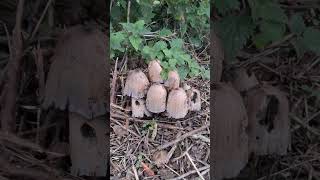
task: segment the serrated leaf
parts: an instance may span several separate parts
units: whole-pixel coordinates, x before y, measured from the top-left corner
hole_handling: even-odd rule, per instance
[[[320,54],[320,30],[310,27],[309,26],[303,34],[303,36],[301,40],[301,41],[304,47],[305,47],[309,50],[312,51],[317,54]]]
[[[283,38],[286,28],[285,24],[272,22],[264,21],[263,21],[260,26],[260,30],[261,32],[255,36],[253,41],[257,48],[261,48],[265,47],[268,43],[276,41],[281,39],[282,38]]]
[[[159,41],[155,43],[153,47],[156,51],[160,51],[166,49],[167,49],[167,43],[163,41]]]
[[[219,21],[214,24],[214,27],[216,31],[219,35],[220,38],[221,36],[223,46],[225,51],[226,58],[227,60],[231,60],[236,56],[238,52],[245,44],[254,31],[254,27],[255,27],[252,21],[250,16],[245,15],[241,15],[239,16],[228,16]]]
[[[164,37],[165,36],[169,36],[173,34],[169,29],[165,28],[161,29],[159,32],[159,36]]]
[[[177,63],[177,60],[173,58],[172,58],[168,60],[169,66],[171,67],[175,67]]]
[[[251,8],[252,16],[254,20],[258,20],[260,18],[266,20],[282,23],[286,23],[288,22],[288,18],[284,11],[279,5],[279,4],[272,1],[260,0],[250,0],[248,1]]]
[[[240,5],[240,2],[237,0],[218,0],[214,1],[214,4],[217,9],[219,13],[224,14],[229,11],[232,10],[239,9]]]
[[[111,33],[110,40],[111,49],[118,50],[122,52],[124,51],[124,49],[121,44],[125,39],[126,37],[124,33],[120,31],[121,32]]]
[[[302,34],[305,31],[306,27],[303,19],[301,15],[297,14],[296,14],[292,16],[289,23],[290,30],[294,33],[298,35]]]
[[[178,38],[176,39],[174,39],[170,41],[170,45],[171,49],[176,49],[174,48],[181,49],[183,46],[183,40]]]
[[[167,58],[171,58],[172,57],[172,53],[171,50],[165,49],[163,50],[162,50],[165,55]]]
[[[139,50],[141,43],[142,45],[142,41],[141,37],[137,36],[135,36],[131,35],[133,36],[129,36],[129,40],[131,44],[137,52],[137,50]]]
[[[187,76],[189,72],[188,68],[184,66],[181,66],[177,68],[178,72],[179,75],[181,79],[185,79]]]

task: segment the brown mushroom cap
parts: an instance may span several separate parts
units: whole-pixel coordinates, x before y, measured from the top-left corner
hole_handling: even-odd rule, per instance
[[[160,84],[153,84],[149,89],[147,93],[146,105],[147,109],[151,112],[156,113],[164,112],[166,108],[166,102],[167,92],[165,88]]]
[[[170,92],[168,96],[167,106],[167,110],[168,116],[170,119],[171,117],[177,119],[183,118],[187,115],[188,111],[188,100],[186,92],[181,88],[177,89],[175,89]]]
[[[163,78],[162,80],[161,74],[162,68],[159,61],[157,60],[152,60],[154,61],[150,61],[148,67],[148,72],[150,81],[154,83],[163,83]]]
[[[165,83],[165,86],[167,86],[169,90],[174,89],[178,89],[180,84],[180,79],[179,75],[177,71],[169,71],[168,76],[168,78]]]
[[[129,96],[139,99],[144,97],[146,93],[147,89],[147,88],[149,85],[150,84],[148,79],[146,75],[140,70],[136,69],[137,70],[131,70],[128,74],[123,92],[123,94]]]
[[[187,91],[188,100],[189,110],[192,111],[200,111],[201,109],[201,102],[200,91],[196,89],[192,88]]]
[[[46,84],[43,107],[47,108],[52,105],[63,110],[67,108],[68,105],[68,111],[78,113],[88,118],[102,115],[106,113],[105,82],[107,82],[107,65],[106,60],[108,57],[107,52],[106,35],[97,29],[85,27],[79,25],[69,29],[60,37],[56,47],[54,56],[52,58],[53,63],[51,65]]]

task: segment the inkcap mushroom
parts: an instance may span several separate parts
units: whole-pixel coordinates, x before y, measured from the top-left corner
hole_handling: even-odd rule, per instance
[[[168,117],[178,119],[183,118],[187,115],[188,111],[188,100],[186,92],[181,88],[179,88],[177,89],[171,90],[168,96],[167,105],[167,109]]]
[[[131,70],[128,74],[123,92],[124,95],[130,96],[134,98],[139,99],[144,97],[147,91],[147,89],[150,83],[147,77],[141,70],[137,69],[135,70]]]
[[[161,74],[162,68],[159,61],[157,60],[152,60],[154,61],[150,61],[148,67],[148,72],[150,81],[154,83],[163,83],[163,78],[162,80]]]
[[[165,83],[165,86],[168,87],[169,90],[176,89],[178,89],[180,84],[180,79],[179,75],[177,71],[169,71],[168,76],[168,78]]]
[[[160,113],[165,111],[166,109],[166,104],[167,92],[163,85],[159,84],[152,84],[147,93],[146,106],[149,111],[153,113]]]

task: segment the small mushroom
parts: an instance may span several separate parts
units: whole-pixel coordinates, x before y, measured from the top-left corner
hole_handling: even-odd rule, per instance
[[[131,70],[128,75],[123,92],[123,94],[129,96],[139,99],[144,97],[146,93],[147,89],[147,88],[149,85],[150,84],[148,79],[146,75],[140,70],[136,69],[137,70]]]
[[[163,78],[162,80],[161,74],[162,68],[159,61],[158,60],[154,60],[150,62],[149,61],[148,70],[149,78],[151,82],[156,83],[163,83]]]
[[[180,79],[179,75],[177,71],[169,71],[168,76],[168,78],[166,82],[165,81],[165,86],[168,87],[169,90],[176,89],[178,89],[180,84]]]
[[[151,114],[146,108],[145,104],[145,100],[143,99],[138,99],[132,98],[132,105],[131,103],[132,111],[132,116],[135,117],[144,117],[144,115],[151,116]]]
[[[166,102],[167,92],[165,88],[160,84],[153,84],[149,89],[147,93],[146,106],[149,111],[155,113],[160,113],[165,111],[166,107]]]
[[[200,91],[196,89],[192,88],[187,91],[188,100],[189,110],[192,111],[199,111],[201,110],[201,106]]]
[[[187,115],[188,111],[188,100],[186,92],[181,88],[177,89],[175,89],[170,92],[168,96],[167,106],[167,110],[168,116],[170,119],[171,117],[177,119],[183,118]]]

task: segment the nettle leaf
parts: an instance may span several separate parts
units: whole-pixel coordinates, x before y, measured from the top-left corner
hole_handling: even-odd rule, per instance
[[[155,43],[153,47],[155,50],[159,51],[167,49],[167,43],[164,41],[159,41]]]
[[[312,51],[317,54],[320,54],[320,30],[310,27],[309,26],[303,34],[303,36],[301,40],[301,41],[304,47],[305,47],[309,50]]]
[[[142,43],[142,38],[141,37],[136,35],[131,35],[133,36],[129,36],[129,40],[131,44],[134,48],[137,52],[138,51]]]
[[[223,46],[225,51],[226,58],[230,60],[234,58],[237,54],[239,50],[243,47],[249,38],[253,33],[255,27],[252,21],[250,16],[244,15],[241,15],[237,16],[228,16],[219,21],[214,24],[214,27],[216,31],[219,35],[221,37]]]
[[[265,47],[268,43],[273,42],[279,40],[284,36],[286,29],[286,28],[285,24],[274,22],[267,21],[263,21],[260,26],[260,30],[261,32],[255,36],[253,41],[257,48],[261,48]]]
[[[163,37],[172,35],[173,34],[169,29],[165,28],[161,29],[159,32],[159,36]]]
[[[224,14],[229,11],[232,10],[236,10],[240,8],[240,2],[237,0],[216,0],[214,3],[214,4],[217,9],[219,13]]]
[[[170,41],[170,45],[171,49],[176,49],[174,48],[181,49],[183,46],[183,40],[178,38],[176,39],[174,39]]]
[[[172,53],[171,50],[165,49],[163,50],[162,50],[165,55],[167,58],[171,58],[172,57]]]
[[[181,66],[177,68],[178,73],[181,79],[185,79],[187,76],[189,72],[189,69],[185,66]]]
[[[169,66],[173,68],[175,68],[177,63],[177,60],[173,58],[172,58],[168,60]]]
[[[122,52],[124,52],[125,48],[124,50],[124,47],[122,47],[122,43],[123,43],[126,37],[126,36],[123,32],[119,31],[121,32],[111,33],[110,40],[111,49],[118,50]]]
[[[248,1],[251,8],[251,11],[253,19],[256,20],[261,19],[259,18],[266,20],[273,21],[281,23],[286,23],[288,22],[288,18],[284,11],[279,5],[279,4],[269,0],[250,0]]]
[[[301,15],[297,14],[296,14],[292,16],[289,22],[289,27],[292,32],[298,35],[302,34],[306,29],[306,26],[303,19]]]
[[[142,56],[147,59],[154,59],[156,58],[156,54],[154,49],[148,46],[144,46],[142,50]]]

